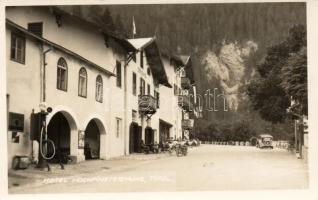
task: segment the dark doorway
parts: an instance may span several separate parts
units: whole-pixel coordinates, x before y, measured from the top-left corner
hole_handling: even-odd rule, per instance
[[[88,124],[85,131],[85,145],[84,149],[85,159],[99,159],[100,157],[100,132],[98,127],[95,121],[93,120],[91,120]]]
[[[62,113],[58,112],[52,118],[49,123],[47,127],[47,131],[48,139],[52,140],[53,141],[55,146],[56,152],[55,156],[50,161],[50,162],[55,163],[57,163],[61,161],[63,163],[67,163],[70,153],[70,127],[68,122],[64,115]],[[47,150],[47,152],[49,156],[53,154],[53,149],[51,145],[48,145]]]
[[[137,153],[141,152],[141,147],[140,147],[142,135],[142,130],[141,126],[138,126],[138,124],[134,122],[130,125],[129,143],[129,153]]]
[[[256,137],[252,137],[250,140],[251,146],[256,146],[258,141]]]
[[[152,128],[150,127],[146,127],[145,132],[145,143],[146,145],[153,144],[154,142],[154,132]]]
[[[165,142],[170,139],[170,130],[172,126],[172,125],[160,119],[159,124],[159,142]]]

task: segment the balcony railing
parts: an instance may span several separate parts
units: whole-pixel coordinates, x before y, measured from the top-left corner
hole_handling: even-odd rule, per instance
[[[191,83],[189,78],[185,77],[181,77],[181,87],[184,89],[190,89],[191,87]]]
[[[138,98],[139,112],[141,113],[148,114],[152,114],[156,113],[157,106],[157,102],[155,98],[153,96],[149,95],[139,95]]]
[[[190,96],[188,95],[179,95],[178,98],[178,105],[183,109],[187,111],[192,111],[193,109],[193,105],[190,100]]]

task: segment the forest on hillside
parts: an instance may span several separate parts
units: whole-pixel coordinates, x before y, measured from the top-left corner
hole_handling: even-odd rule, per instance
[[[288,36],[290,28],[299,24],[306,26],[306,3],[240,3],[220,4],[166,4],[122,5],[100,5],[63,7],[63,9],[90,20],[101,24],[113,32],[128,38],[132,38],[133,22],[134,18],[136,30],[136,37],[149,37],[156,36],[161,51],[173,54],[183,54],[192,56],[194,76],[199,93],[203,95],[207,90],[216,88],[227,95],[227,99],[230,110],[225,112],[220,109],[216,112],[204,110],[203,114],[204,118],[196,121],[199,132],[208,131],[207,127],[214,128],[213,124],[254,124],[253,129],[258,132],[263,132],[269,129],[283,137],[292,131],[291,123],[273,124],[262,119],[256,111],[252,109],[251,103],[244,92],[245,86],[257,72],[256,68],[264,60],[268,48],[282,41]],[[222,103],[217,103],[220,108]]]

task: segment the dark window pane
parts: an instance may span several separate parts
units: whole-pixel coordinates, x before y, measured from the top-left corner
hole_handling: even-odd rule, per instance
[[[117,86],[120,87],[121,87],[121,63],[117,61],[116,62],[116,71],[117,75],[116,73],[117,81]]]

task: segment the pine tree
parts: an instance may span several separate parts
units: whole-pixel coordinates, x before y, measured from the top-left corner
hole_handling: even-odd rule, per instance
[[[282,70],[282,87],[284,88],[288,95],[290,95],[295,102],[296,103],[294,109],[295,112],[299,114],[303,114],[308,115],[308,103],[307,80],[307,48],[303,47],[299,52],[295,53],[292,54],[289,58],[287,62],[284,66]]]
[[[122,21],[120,13],[119,15],[118,13],[115,19],[116,33],[116,34],[121,37],[123,38],[127,38],[128,36]]]
[[[80,17],[83,17],[83,13],[81,7],[82,6],[72,6],[72,11],[71,11],[73,15]]]
[[[106,29],[112,33],[116,33],[116,28],[113,21],[110,11],[106,8],[103,13],[101,17],[100,16],[100,20],[99,22],[102,27]]]
[[[101,7],[102,6],[96,5],[91,5],[93,6],[89,6],[88,12],[88,16],[89,20],[97,24],[101,23],[100,22],[100,20],[103,10]]]

